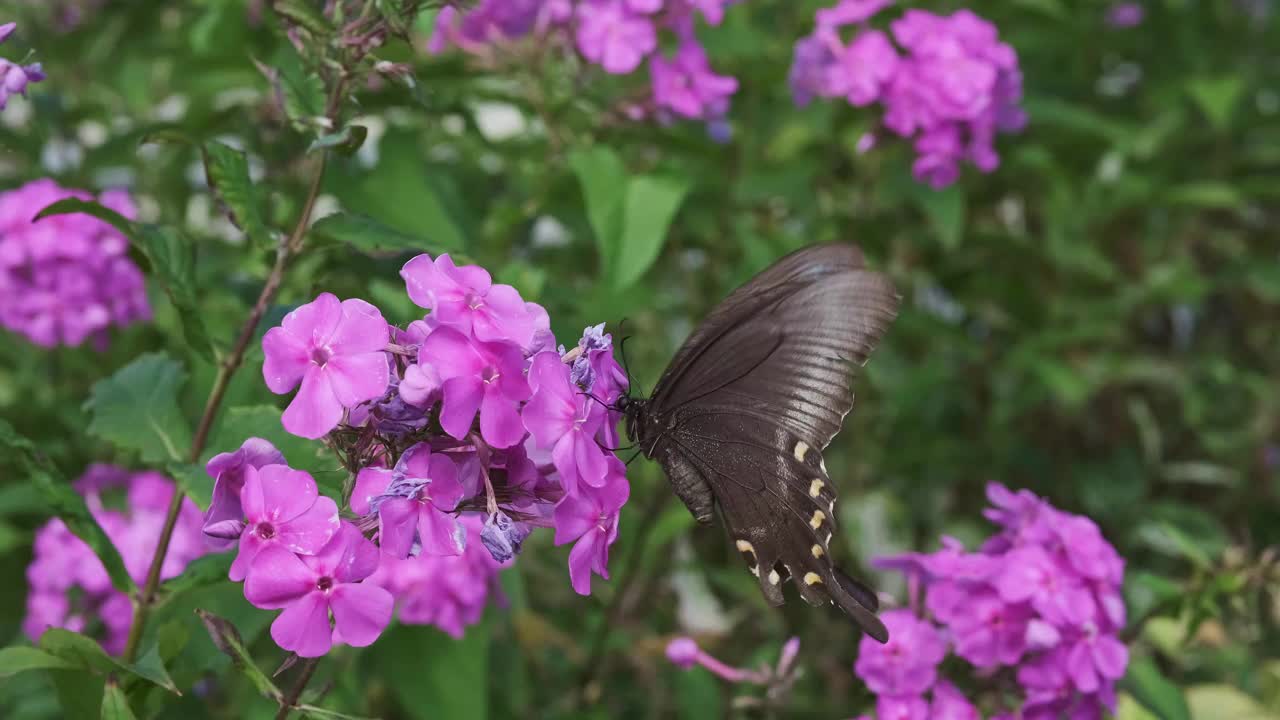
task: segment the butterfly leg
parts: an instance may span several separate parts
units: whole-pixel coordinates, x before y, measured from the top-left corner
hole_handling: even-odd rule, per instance
[[[714,506],[714,494],[700,472],[677,451],[671,448],[663,448],[667,456],[662,462],[673,490],[700,524],[708,524],[712,521]]]

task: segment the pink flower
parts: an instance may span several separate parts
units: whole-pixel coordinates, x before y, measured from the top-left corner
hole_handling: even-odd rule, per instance
[[[250,465],[243,468],[244,475],[240,501],[248,521],[245,530],[240,536],[239,552],[230,569],[229,578],[238,582],[257,571],[256,557],[266,548],[280,546],[292,553],[314,554],[320,551],[340,528],[337,505],[332,499],[319,495],[317,485],[308,473],[281,465],[268,465],[256,470]]]
[[[858,34],[851,43],[838,54],[833,65],[827,71],[826,91],[846,97],[849,103],[855,106],[868,105],[880,99],[884,87],[892,77],[897,67],[898,55],[885,33],[877,30],[870,30]]]
[[[883,695],[878,698],[876,705],[877,720],[929,720],[929,706],[922,696],[895,696]]]
[[[255,561],[255,570],[245,583],[245,596],[251,604],[264,609],[285,609],[271,625],[271,636],[281,648],[292,651],[303,657],[317,657],[329,652],[335,631],[330,627],[330,612],[342,642],[361,648],[373,643],[390,622],[394,601],[390,592],[373,583],[361,582],[378,568],[379,554],[376,545],[364,538],[354,524],[342,523],[341,528],[316,555],[299,557],[278,543],[264,548]]]
[[[408,557],[416,540],[420,545],[422,554],[434,555],[461,555],[465,549],[466,535],[453,513],[464,496],[464,489],[458,478],[458,472],[453,460],[443,453],[433,454],[426,443],[418,443],[404,453],[393,470],[377,467],[366,467],[359,472],[351,501],[352,509],[362,514],[376,512],[379,518],[379,543],[385,552],[396,558]]]
[[[932,686],[936,677],[936,668],[946,654],[946,642],[934,627],[907,610],[892,610],[879,615],[889,631],[889,643],[881,644],[866,635],[860,641],[858,657],[854,670],[872,692],[882,695],[903,697],[921,695]]]
[[[995,584],[1003,601],[1010,603],[1029,601],[1038,613],[1052,624],[1079,624],[1094,618],[1095,612],[1092,596],[1078,579],[1062,569],[1043,549],[1037,546],[1030,546],[1013,550],[1004,557],[1004,568]]]
[[[529,373],[529,382],[534,391],[522,414],[524,424],[541,449],[551,449],[554,463],[561,476],[566,492],[572,495],[577,489],[579,480],[597,488],[604,483],[607,467],[604,453],[594,437],[603,419],[603,408],[586,393],[578,389],[570,380],[570,368],[565,365],[558,353],[551,352],[535,355]]]
[[[293,434],[312,439],[324,436],[341,422],[343,410],[382,396],[389,384],[389,369],[384,351],[389,339],[388,325],[377,308],[360,299],[341,301],[331,293],[322,293],[312,302],[301,306],[286,315],[281,326],[269,330],[263,338],[264,361],[263,374],[268,388],[274,393],[285,394],[301,383],[300,390],[284,412],[282,419],[284,427]]]
[[[613,74],[626,74],[635,70],[643,59],[657,47],[657,36],[653,23],[645,16],[632,13],[621,0],[588,0],[579,4],[577,10],[578,22],[576,35],[577,47],[585,58],[600,65],[606,72]]]
[[[836,28],[847,25],[865,22],[883,9],[893,4],[893,0],[840,0],[837,5],[831,8],[818,10],[815,15],[817,26],[827,28]]]
[[[1065,667],[1070,679],[1078,690],[1083,693],[1093,693],[1101,689],[1104,683],[1111,684],[1124,676],[1129,657],[1127,647],[1115,637],[1111,635],[1100,634],[1091,623],[1084,627],[1084,634],[1079,640],[1066,650]]]
[[[977,708],[953,685],[946,681],[939,681],[934,687],[932,700],[929,712],[929,720],[983,720]]]
[[[433,332],[421,346],[418,363],[434,366],[442,381],[443,401],[440,419],[443,429],[458,440],[467,437],[475,417],[479,411],[481,434],[485,442],[496,448],[512,447],[523,439],[525,432],[518,411],[518,404],[529,397],[529,386],[523,374],[523,358],[518,346],[503,342],[475,342],[451,327],[442,327]]]
[[[656,104],[686,118],[710,118],[723,116],[727,110],[730,97],[737,91],[738,83],[735,78],[716,74],[711,70],[704,51],[695,41],[690,40],[681,43],[674,57],[669,60],[660,54],[654,56],[650,62],[654,100]]]
[[[956,654],[979,668],[988,668],[1017,663],[1026,650],[1027,625],[1034,615],[1025,604],[1006,604],[999,596],[985,588],[968,588],[967,599],[960,603],[959,610],[949,622]]]
[[[261,468],[267,465],[286,465],[285,458],[271,443],[260,438],[253,437],[245,440],[241,447],[234,451],[221,453],[210,459],[206,466],[206,473],[215,480],[211,502],[204,516],[203,529],[207,542],[212,548],[221,550],[231,547],[238,538],[244,526],[240,495],[243,487],[246,467]]]
[[[401,271],[410,297],[416,304],[431,311],[431,319],[440,326],[454,328],[464,335],[470,335],[483,342],[511,341],[523,348],[530,345],[536,328],[536,321],[517,291],[509,285],[493,284],[489,272],[477,266],[456,267],[448,254],[441,254],[434,261],[424,253],[408,261]]]
[[[619,514],[629,495],[629,486],[624,478],[625,466],[613,455],[608,457],[610,476],[602,487],[581,486],[577,494],[568,496],[556,507],[554,519],[556,528],[555,544],[560,545],[577,541],[569,556],[570,579],[574,590],[582,595],[590,595],[591,576],[593,572],[607,579],[608,549],[617,538]]]

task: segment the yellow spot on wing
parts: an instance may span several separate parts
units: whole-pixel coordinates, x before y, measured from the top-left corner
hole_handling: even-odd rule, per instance
[[[809,493],[811,497],[816,498],[819,496],[825,483],[820,479],[814,479],[811,483]]]
[[[768,578],[770,583],[774,585],[778,585],[781,579],[776,569],[770,571]]]
[[[804,581],[806,585],[813,585],[820,584],[822,581],[821,577],[816,573],[812,572],[808,572],[804,577]]]
[[[823,511],[819,510],[815,510],[810,522],[811,527],[816,530],[821,527],[826,517]]]
[[[753,545],[749,542],[745,540],[736,540],[736,546],[739,551],[743,552],[752,553],[754,556],[754,550]]]
[[[797,441],[794,450],[794,456],[798,462],[804,462],[807,454],[809,450],[809,446],[803,441]]]
[[[818,558],[822,557],[825,553],[821,545],[819,544],[814,544],[811,549],[812,554],[814,558]]]

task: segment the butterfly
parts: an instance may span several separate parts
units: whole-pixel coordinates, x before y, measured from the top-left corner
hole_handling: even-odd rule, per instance
[[[829,553],[835,526],[836,493],[821,455],[853,406],[852,369],[864,363],[896,315],[899,297],[887,276],[866,269],[859,249],[845,243],[810,246],[785,256],[729,295],[707,316],[678,351],[648,398],[620,397],[617,407],[625,416],[628,433],[643,454],[661,464],[675,492],[700,523],[710,523],[716,508],[770,606],[783,605],[782,583],[791,578],[803,599],[812,605],[834,603],[876,640],[887,643],[888,631],[877,616],[877,593],[834,566]]]

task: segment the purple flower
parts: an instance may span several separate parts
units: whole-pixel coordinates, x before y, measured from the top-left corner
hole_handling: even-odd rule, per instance
[[[619,513],[629,496],[629,486],[625,479],[625,465],[611,454],[608,458],[610,471],[605,484],[598,488],[586,485],[580,487],[578,493],[567,496],[555,509],[555,545],[576,542],[569,556],[570,579],[574,590],[582,595],[589,595],[592,572],[608,580],[608,549],[617,538]]]
[[[949,624],[952,634],[956,655],[982,669],[1017,663],[1026,651],[1027,626],[1034,614],[1025,604],[1006,604],[994,593],[984,589],[970,592],[963,611],[957,614]]]
[[[1142,4],[1135,2],[1116,2],[1109,7],[1106,14],[1106,24],[1112,28],[1121,29],[1126,29],[1138,26],[1142,23],[1145,17],[1145,9]]]
[[[417,625],[433,625],[456,638],[462,638],[466,627],[479,621],[488,602],[500,593],[497,583],[497,572],[504,566],[493,559],[479,538],[479,518],[466,515],[460,522],[469,535],[466,551],[460,556],[434,556],[426,555],[399,560],[383,555],[378,571],[365,582],[375,582],[390,591],[397,600],[399,623]]]
[[[410,297],[416,304],[431,311],[431,319],[440,326],[453,328],[482,342],[510,341],[524,348],[530,345],[536,328],[536,321],[517,291],[509,285],[493,284],[488,272],[477,266],[456,267],[448,254],[441,254],[434,261],[424,253],[408,261],[401,271]]]
[[[241,502],[247,521],[245,532],[241,533],[238,554],[230,569],[229,579],[240,581],[253,574],[257,567],[256,558],[267,547],[280,546],[292,553],[314,554],[320,551],[338,531],[340,524],[337,505],[332,499],[319,495],[317,485],[308,473],[281,465],[268,465],[258,469],[249,464],[243,467],[243,484]]]
[[[391,593],[374,583],[361,582],[377,570],[379,558],[377,547],[363,536],[353,524],[342,523],[340,530],[314,555],[300,557],[278,544],[263,549],[255,562],[255,570],[245,583],[245,595],[251,604],[264,609],[285,609],[271,625],[271,636],[279,646],[302,657],[317,657],[326,654],[331,647],[334,633],[330,626],[330,613],[343,642],[358,647],[371,645],[390,622],[394,603]]]
[[[907,610],[891,610],[880,615],[889,633],[889,643],[881,644],[865,635],[860,641],[858,657],[854,670],[871,691],[879,695],[902,697],[924,694],[933,684],[936,677],[936,668],[946,654],[947,643],[934,627]]]
[[[418,443],[404,453],[393,470],[376,467],[366,467],[359,472],[352,496],[352,508],[358,512],[376,512],[379,519],[379,541],[384,552],[398,558],[407,557],[416,543],[424,554],[439,555],[461,555],[465,548],[465,533],[453,513],[464,496],[464,489],[459,481],[457,467],[449,457],[441,452],[433,454],[426,443]]]
[[[869,30],[861,33],[845,48],[837,56],[834,63],[827,69],[825,91],[837,95],[844,95],[850,104],[857,106],[867,105],[880,99],[884,87],[893,76],[898,64],[898,55],[885,33],[877,30]]]
[[[529,384],[535,390],[522,412],[524,424],[541,449],[551,449],[554,463],[561,476],[566,492],[572,494],[577,491],[580,481],[595,488],[604,484],[607,470],[605,455],[596,440],[595,435],[603,419],[600,405],[586,393],[577,389],[570,379],[570,369],[563,363],[559,354],[551,352],[535,355],[529,374]]]
[[[925,699],[919,695],[897,696],[882,695],[878,699],[876,705],[877,720],[929,720],[929,706]]]
[[[982,720],[980,713],[974,705],[953,685],[946,681],[938,681],[933,690],[933,696],[929,711],[929,720]]]
[[[1096,627],[1090,623],[1085,625],[1082,637],[1066,650],[1065,667],[1072,682],[1079,691],[1087,694],[1099,691],[1104,684],[1111,685],[1124,676],[1128,661],[1128,650],[1116,637],[1099,633]]]
[[[490,553],[495,561],[502,563],[510,561],[520,552],[523,542],[531,532],[531,528],[527,524],[514,521],[503,511],[499,510],[486,518],[480,537],[483,544]]]
[[[217,454],[206,463],[206,473],[215,480],[211,503],[204,516],[203,529],[208,544],[215,549],[222,550],[230,548],[238,538],[244,527],[244,514],[241,504],[240,495],[243,487],[246,467],[261,468],[267,465],[286,465],[285,458],[271,443],[260,438],[250,437],[236,451]]]
[[[687,118],[710,119],[723,116],[727,110],[730,97],[737,91],[738,83],[735,78],[715,74],[711,69],[701,46],[691,41],[681,43],[674,57],[670,61],[659,53],[650,60],[654,102],[659,106]]]
[[[839,38],[833,34],[819,30],[812,35],[800,39],[794,47],[792,64],[789,72],[788,81],[792,91],[793,101],[797,106],[802,107],[809,104],[816,95],[826,97],[831,95],[827,88],[828,77],[836,58],[835,50],[839,47]]]
[[[647,17],[632,12],[622,0],[587,0],[577,5],[577,19],[576,44],[583,56],[612,74],[626,74],[635,70],[644,58],[657,47],[657,35],[653,24]]]
[[[698,645],[692,638],[684,637],[679,637],[674,639],[667,645],[665,653],[669,661],[681,668],[687,670],[693,667],[697,662],[701,651]]]
[[[263,375],[269,389],[276,394],[287,393],[301,383],[301,387],[281,417],[285,429],[298,436],[314,439],[324,436],[342,420],[343,410],[382,396],[389,384],[389,371],[384,351],[390,337],[388,325],[377,308],[360,299],[341,300],[329,293],[322,293],[313,301],[297,308],[285,316],[281,326],[270,329],[263,338],[264,361]]]
[[[61,188],[53,179],[33,181],[15,190],[0,193],[0,326],[25,336],[30,341],[43,347],[76,346],[90,339],[98,349],[106,348],[109,329],[152,319],[142,272],[128,257],[129,241],[109,224],[85,214],[56,215],[33,223],[32,217],[43,208],[65,198],[94,199],[89,193]],[[112,190],[97,197],[102,204],[129,218],[136,218],[136,209],[127,194]],[[4,61],[0,60],[0,75],[4,75]],[[0,83],[0,101],[5,91]]]
[[[406,367],[403,377],[398,386],[399,398],[406,403],[415,407],[425,409],[434,404],[439,398],[442,384],[439,375],[434,366],[428,365],[414,364]]]
[[[1009,603],[1029,602],[1038,614],[1053,624],[1079,624],[1094,618],[1094,609],[1092,596],[1077,578],[1066,572],[1040,547],[1030,546],[1014,550],[1004,556],[1004,568],[995,583],[1002,600]]]
[[[0,57],[0,110],[5,109],[9,95],[16,94],[24,94],[28,84],[44,80],[45,76],[39,63],[24,66],[20,66]],[[16,28],[16,23],[9,22],[0,26],[0,43],[4,42]]]
[[[475,415],[479,412],[481,434],[485,442],[496,448],[512,447],[524,437],[524,428],[519,417],[518,404],[529,397],[530,390],[523,374],[523,358],[519,348],[509,343],[473,341],[454,329],[442,327],[433,332],[422,345],[418,363],[434,366],[442,381],[443,403],[439,419],[444,430],[457,439],[464,439],[470,432]]]

